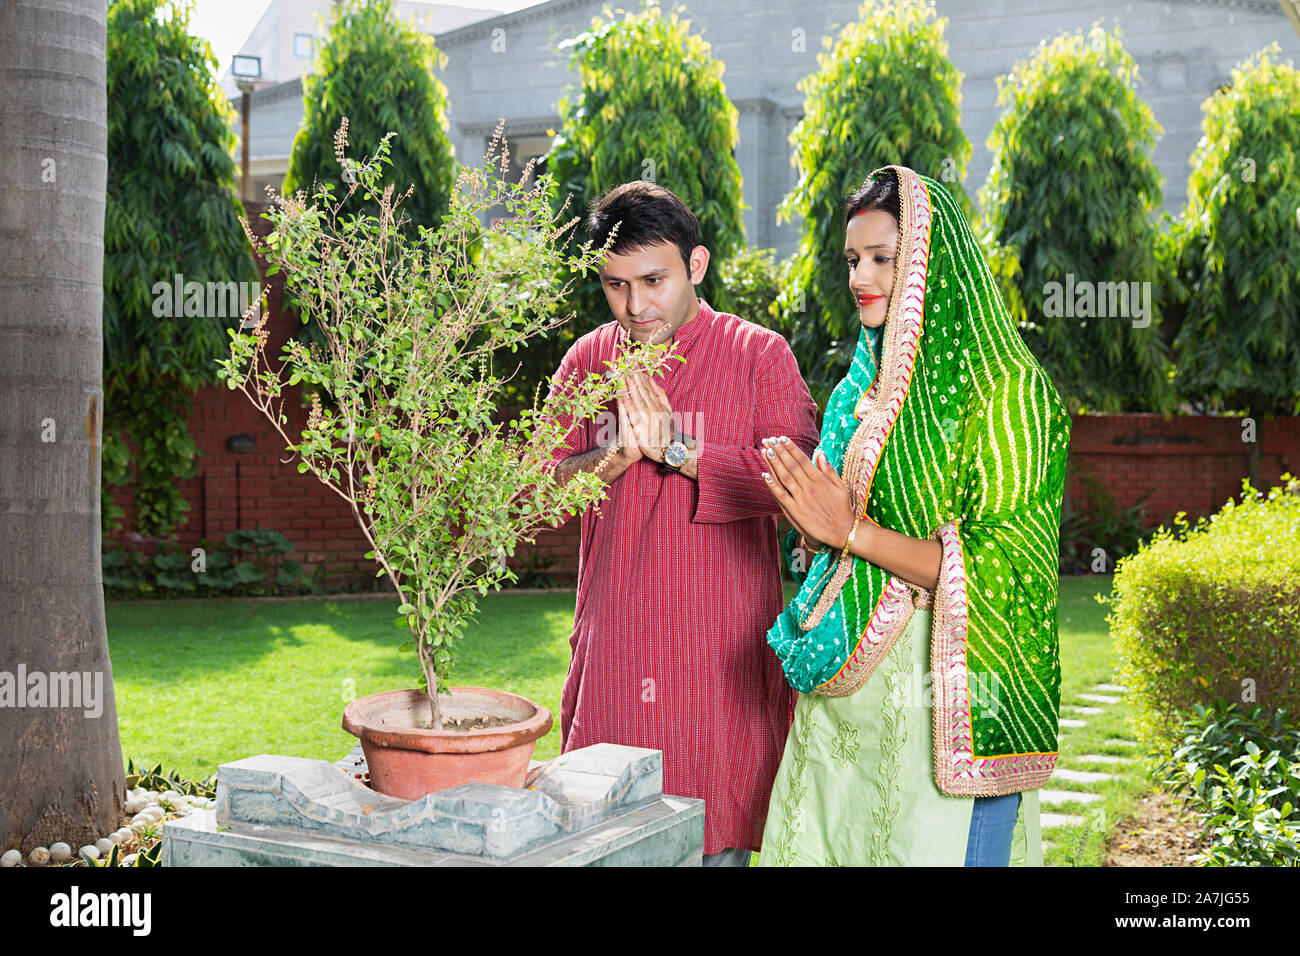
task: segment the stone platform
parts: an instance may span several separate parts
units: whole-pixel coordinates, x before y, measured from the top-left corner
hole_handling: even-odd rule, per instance
[[[662,795],[662,756],[659,751],[602,744],[564,754],[528,790],[474,782],[409,801],[377,793],[355,776],[366,770],[359,746],[338,763],[265,754],[219,766],[215,811],[199,811],[165,824],[161,862],[166,866],[350,866],[365,865],[430,866],[689,866],[701,864],[704,826],[703,800]]]

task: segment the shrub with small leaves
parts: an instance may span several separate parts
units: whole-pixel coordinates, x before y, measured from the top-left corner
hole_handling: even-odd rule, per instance
[[[1211,707],[1198,705],[1182,727],[1182,743],[1153,769],[1153,779],[1168,791],[1183,796],[1202,820],[1210,845],[1207,851],[1192,858],[1192,863],[1203,866],[1300,865],[1300,822],[1294,811],[1300,804],[1300,729],[1292,725],[1286,710],[1270,711],[1257,707],[1247,713],[1237,705],[1222,703]]]
[[[1121,661],[1121,676],[1135,705],[1136,729],[1143,740],[1158,751],[1175,744],[1181,721],[1195,712],[1196,704],[1211,705],[1220,700],[1256,703],[1270,711],[1280,709],[1300,714],[1300,551],[1292,543],[1300,539],[1300,481],[1287,475],[1284,486],[1256,493],[1247,482],[1240,501],[1230,501],[1216,514],[1191,526],[1180,513],[1173,527],[1161,527],[1137,553],[1117,562],[1108,619]]]
[[[410,235],[400,206],[407,195],[381,183],[381,168],[388,164],[388,137],[364,162],[348,158],[344,131],[336,139],[338,161],[348,172],[349,196],[336,199],[329,183],[312,195],[283,196],[267,215],[272,231],[253,241],[327,341],[323,349],[290,339],[278,364],[267,358],[265,324],[252,333],[231,333],[231,358],[219,364],[229,387],[242,391],[276,428],[301,473],[310,473],[349,503],[374,558],[400,595],[399,624],[408,629],[417,652],[434,727],[441,726],[438,701],[457,641],[473,618],[478,596],[516,576],[507,561],[517,544],[602,499],[606,485],[590,472],[562,484],[552,473],[551,458],[568,437],[569,422],[590,419],[613,400],[623,371],[655,372],[666,355],[666,346],[628,348],[606,374],[560,384],[508,422],[499,416],[505,381],[494,370],[495,358],[556,326],[574,276],[589,268],[604,250],[567,251],[568,233],[577,220],[561,221],[552,210],[554,179],[543,175],[532,188],[503,179],[508,164],[497,130],[485,168],[462,171],[441,225]],[[507,211],[498,226],[529,235],[528,252],[507,276],[483,263],[481,218],[490,208]],[[285,431],[284,392],[302,383],[329,399],[315,400],[300,436]],[[364,199],[362,214],[341,213],[353,193]]]

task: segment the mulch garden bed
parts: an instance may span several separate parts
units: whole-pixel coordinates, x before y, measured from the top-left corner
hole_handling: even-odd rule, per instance
[[[1107,845],[1104,865],[1121,867],[1190,866],[1189,857],[1205,851],[1210,841],[1201,838],[1199,819],[1178,797],[1158,791],[1141,798],[1134,814],[1112,829]]]

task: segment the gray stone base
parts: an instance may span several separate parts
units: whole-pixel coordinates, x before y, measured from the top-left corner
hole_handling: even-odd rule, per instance
[[[161,862],[169,866],[436,865],[519,866],[701,865],[704,824],[703,800],[662,795],[662,754],[657,751],[603,744],[565,754],[529,789],[473,783],[408,801],[376,793],[352,775],[365,770],[359,748],[338,763],[265,754],[219,766],[216,808],[165,823]]]

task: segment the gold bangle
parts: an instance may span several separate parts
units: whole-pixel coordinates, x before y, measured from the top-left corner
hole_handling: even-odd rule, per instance
[[[844,547],[841,549],[843,555],[847,557],[851,554],[850,549],[853,542],[858,524],[860,520],[861,516],[855,511],[853,523]]]
[[[817,548],[812,547],[805,535],[801,533],[799,537],[799,545],[803,550],[814,553],[820,553],[828,549],[824,544],[821,547]]]

